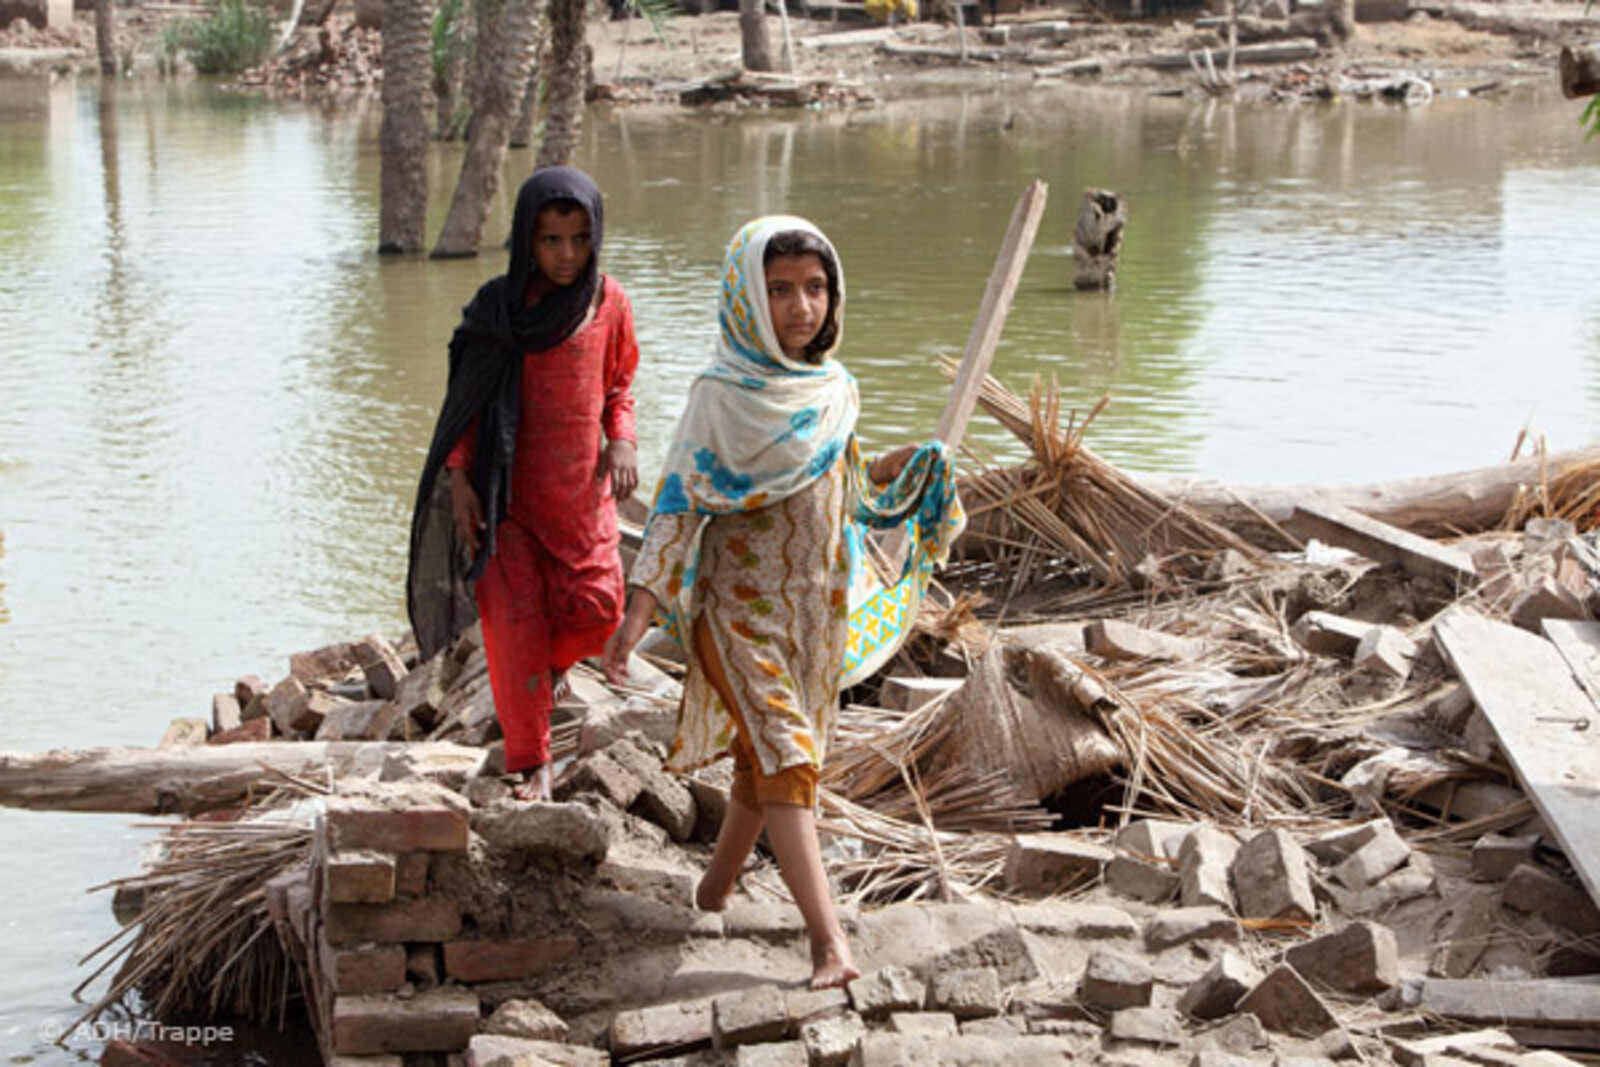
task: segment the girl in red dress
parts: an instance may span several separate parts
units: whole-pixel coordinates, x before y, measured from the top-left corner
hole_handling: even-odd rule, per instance
[[[621,286],[597,271],[603,231],[602,197],[591,178],[572,167],[537,170],[520,189],[515,211],[509,271],[481,287],[451,339],[449,387],[424,469],[413,529],[407,603],[424,660],[447,643],[477,615],[481,618],[492,693],[505,741],[507,771],[521,774],[517,797],[548,800],[550,792],[550,714],[572,663],[599,653],[622,615],[623,597],[616,505],[638,486],[632,380],[639,359],[630,306]]]

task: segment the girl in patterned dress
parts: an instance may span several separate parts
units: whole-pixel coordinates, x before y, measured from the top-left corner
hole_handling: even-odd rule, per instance
[[[667,459],[631,581],[624,620],[605,647],[604,666],[612,682],[625,682],[627,658],[659,609],[691,654],[670,768],[685,772],[731,752],[736,770],[729,803],[708,871],[698,885],[695,902],[705,910],[722,910],[763,828],[810,934],[814,989],[841,985],[859,975],[833,904],[814,825],[817,782],[834,721],[848,634],[852,555],[850,518],[877,489],[916,477],[931,485],[930,470],[945,471],[941,446],[897,449],[868,465],[861,461],[853,435],[859,403],[854,379],[832,356],[842,336],[845,289],[837,255],[825,235],[803,219],[781,216],[754,220],[735,236],[724,263],[717,358],[695,381]]]

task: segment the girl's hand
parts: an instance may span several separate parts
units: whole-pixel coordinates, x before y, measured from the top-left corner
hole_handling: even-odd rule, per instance
[[[627,662],[632,652],[647,631],[657,607],[656,596],[641,588],[635,588],[631,592],[623,619],[605,644],[602,656],[602,668],[608,681],[617,686],[627,685],[628,680]]]
[[[451,472],[452,514],[458,538],[467,545],[475,558],[480,549],[484,522],[481,503],[469,480],[468,473],[465,469],[453,468]]]
[[[639,485],[639,479],[635,444],[629,441],[619,440],[609,442],[602,452],[598,472],[600,479],[610,475],[613,496],[619,502],[628,499]]]
[[[894,481],[902,472],[909,461],[915,455],[918,446],[908,444],[876,458],[869,468],[869,476],[875,484],[884,485]]]

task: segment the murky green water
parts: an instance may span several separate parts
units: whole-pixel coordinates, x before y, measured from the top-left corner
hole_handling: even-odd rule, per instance
[[[961,351],[1015,199],[1034,176],[1051,182],[1053,200],[1004,338],[997,370],[1015,386],[1053,375],[1080,410],[1113,393],[1089,443],[1121,463],[1243,480],[1354,481],[1471,467],[1500,459],[1525,425],[1565,448],[1593,442],[1600,405],[1600,143],[1583,143],[1573,106],[1538,91],[1405,110],[1375,106],[1240,109],[1024,83],[856,114],[734,118],[659,112],[593,113],[580,160],[608,192],[607,268],[631,290],[645,356],[637,390],[645,468],[657,460],[692,373],[709,352],[717,259],[728,234],[749,215],[782,210],[811,216],[837,241],[850,289],[846,358],[861,380],[870,443],[923,435],[935,424],[945,391],[933,359]],[[377,111],[277,104],[191,87],[0,83],[0,750],[154,742],[171,716],[206,714],[210,695],[244,671],[281,675],[287,652],[401,624],[405,528],[413,482],[442,389],[444,343],[462,302],[501,262],[381,262],[376,258]],[[0,904],[0,1047],[15,1062],[54,1062],[37,1037],[41,1023],[70,1019],[77,958],[113,931],[107,900],[84,889],[134,869],[145,834],[125,819],[0,812],[7,894]],[[1115,296],[1072,291],[1070,243],[1078,196],[1090,184],[1119,190],[1132,205],[1129,239]],[[441,150],[433,168],[438,226],[457,156]],[[980,425],[977,442],[1003,452],[1004,434]]]

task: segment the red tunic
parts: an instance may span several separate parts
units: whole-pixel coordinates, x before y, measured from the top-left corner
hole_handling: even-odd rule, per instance
[[[634,401],[630,388],[639,357],[629,301],[616,281],[602,277],[601,302],[590,321],[557,347],[524,358],[516,448],[511,468],[509,514],[498,526],[495,553],[474,588],[484,635],[491,687],[505,740],[508,772],[535,767],[550,761],[551,676],[588,656],[598,655],[622,616],[624,592],[616,508],[608,479],[597,476],[604,441],[635,441]],[[475,431],[470,429],[447,459],[447,468],[470,468]]]

